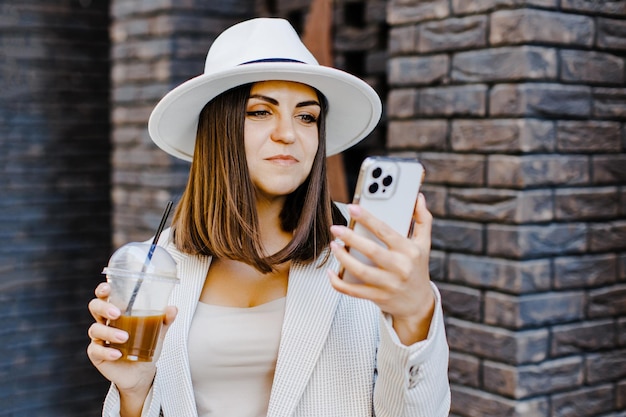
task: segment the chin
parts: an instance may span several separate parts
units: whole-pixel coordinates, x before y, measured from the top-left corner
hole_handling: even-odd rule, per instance
[[[297,190],[298,186],[294,187],[286,187],[267,189],[269,188],[257,188],[258,195],[268,200],[271,200],[285,198],[292,193]]]

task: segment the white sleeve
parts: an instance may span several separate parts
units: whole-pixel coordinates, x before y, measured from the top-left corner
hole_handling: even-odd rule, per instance
[[[408,346],[402,344],[392,326],[390,317],[381,313],[381,338],[377,358],[377,377],[374,390],[374,412],[377,417],[448,417],[450,407],[450,389],[448,377],[448,364],[449,348],[446,339],[440,293],[435,285],[431,283],[436,299],[436,304],[427,339]]]
[[[117,387],[112,383],[110,387],[104,403],[102,417],[120,417],[120,396]],[[141,417],[160,417],[160,402],[155,400],[154,384],[150,389],[143,405]]]
[[[120,417],[120,397],[119,392],[115,384],[111,383],[107,394],[104,403],[103,408],[102,417]]]
[[[151,408],[153,408],[152,405],[156,403],[156,401],[153,401],[154,394],[153,396],[154,387],[152,386],[149,391],[147,396],[144,402],[142,410],[141,417],[150,417],[150,414],[155,415],[153,411],[151,414]],[[159,409],[157,412],[157,416],[160,411],[160,407],[159,405]]]

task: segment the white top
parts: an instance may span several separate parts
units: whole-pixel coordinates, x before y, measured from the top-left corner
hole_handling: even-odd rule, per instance
[[[278,352],[285,307],[285,297],[255,307],[245,308],[211,305],[199,302],[192,321],[189,336],[188,352],[193,387],[199,417],[266,417]]]

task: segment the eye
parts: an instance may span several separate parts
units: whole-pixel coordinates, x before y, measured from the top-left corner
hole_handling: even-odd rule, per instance
[[[269,116],[271,113],[267,110],[263,110],[251,110],[246,112],[246,116],[253,118],[263,118]]]
[[[296,116],[305,123],[308,124],[315,123],[317,122],[317,118],[315,115],[306,113],[307,114],[303,114]]]

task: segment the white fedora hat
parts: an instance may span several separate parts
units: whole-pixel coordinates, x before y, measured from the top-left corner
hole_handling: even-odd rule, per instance
[[[275,18],[257,18],[236,24],[226,30],[216,38],[207,54],[204,73],[185,82],[172,90],[156,105],[149,119],[148,127],[151,138],[163,150],[180,159],[191,161],[194,151],[199,114],[207,103],[220,94],[234,87],[249,83],[268,80],[296,81],[318,89],[328,99],[329,113],[326,119],[327,155],[337,154],[362,140],[374,129],[381,116],[381,100],[372,87],[359,78],[340,70],[320,65],[304,45],[296,32],[287,20]]]

